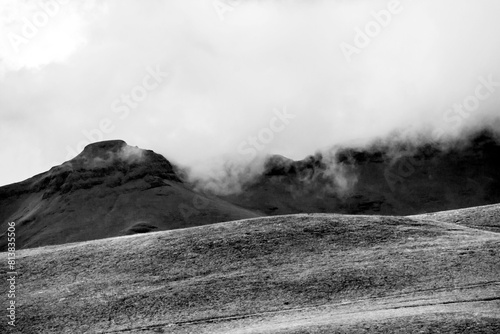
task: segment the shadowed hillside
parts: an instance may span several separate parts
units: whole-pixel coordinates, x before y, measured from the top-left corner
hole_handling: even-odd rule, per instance
[[[490,133],[484,132],[459,142],[448,142],[447,145],[427,144],[418,145],[402,141],[379,142],[365,149],[351,149],[347,148],[335,150],[332,156],[318,153],[301,161],[295,161],[275,155],[268,160],[264,172],[252,182],[248,183],[241,193],[225,197],[229,201],[240,206],[261,211],[270,215],[278,214],[326,212],[357,214],[375,214],[406,215],[492,204],[500,202],[500,145]]]
[[[307,214],[246,220],[171,231],[24,250],[18,252],[19,291],[18,304],[19,313],[18,330],[23,333],[399,333],[497,333],[500,329],[500,265],[498,261],[500,246],[500,235],[455,224],[400,217]],[[7,255],[3,253],[0,260],[5,261]]]

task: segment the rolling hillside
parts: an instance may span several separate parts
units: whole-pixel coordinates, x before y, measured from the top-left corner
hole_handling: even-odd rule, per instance
[[[23,333],[402,333],[498,333],[500,329],[500,234],[446,222],[406,217],[358,216],[323,214],[301,214],[244,220],[184,229],[22,250],[18,252],[19,274],[18,298],[19,320],[17,329]],[[6,262],[6,253],[1,253],[0,260]]]
[[[415,218],[422,219],[428,219],[446,222],[454,223],[474,228],[486,230],[500,233],[500,204],[468,208],[450,211],[445,211],[414,216]]]

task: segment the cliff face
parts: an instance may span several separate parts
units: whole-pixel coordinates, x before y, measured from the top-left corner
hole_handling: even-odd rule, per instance
[[[264,172],[251,183],[247,184],[242,193],[224,197],[228,201],[241,206],[262,211],[267,214],[284,214],[306,212],[328,212],[358,214],[378,214],[405,215],[444,210],[496,203],[500,202],[500,146],[492,134],[485,132],[476,135],[463,142],[448,143],[446,147],[431,144],[417,145],[406,143],[378,144],[368,148],[360,149],[345,148],[336,150],[329,154],[317,154],[300,161],[294,161],[278,156],[270,157],[265,166]]]
[[[234,206],[221,200],[194,193],[189,187],[185,186],[168,160],[152,151],[129,146],[123,141],[115,140],[90,144],[75,158],[25,181],[0,188],[0,221],[3,228],[10,221],[16,222],[17,247],[22,248],[103,238],[127,234],[194,226],[230,220],[255,217],[254,213]],[[0,239],[0,249],[5,249],[6,239],[3,235]]]

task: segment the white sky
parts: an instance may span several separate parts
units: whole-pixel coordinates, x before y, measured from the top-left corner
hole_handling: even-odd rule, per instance
[[[142,1],[137,0],[45,1],[1,0],[0,8],[0,185],[21,181],[67,160],[89,142],[84,133],[97,129],[102,121],[108,131],[102,139],[123,139],[131,145],[156,151],[172,161],[204,168],[221,160],[243,158],[237,148],[250,136],[255,136],[268,126],[276,110],[284,108],[296,117],[258,153],[276,153],[297,159],[334,144],[383,136],[396,129],[408,129],[412,134],[440,128],[450,133],[461,131],[463,126],[481,127],[500,114],[500,86],[495,88],[467,117],[446,110],[475,94],[481,77],[500,81],[500,0],[437,0],[400,1],[398,14],[392,14],[389,23],[348,61],[340,48],[343,42],[354,45],[356,31],[376,22],[372,14],[388,8],[390,1],[357,0],[293,1],[222,1],[202,0]],[[125,115],[127,107],[120,101],[122,94],[140,93],[145,79],[151,90]],[[168,74],[158,86],[148,75],[148,67]],[[101,139],[94,131],[93,138]]]

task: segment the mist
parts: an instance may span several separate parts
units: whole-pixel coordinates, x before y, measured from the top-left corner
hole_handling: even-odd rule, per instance
[[[498,35],[500,3],[494,0],[462,1],[374,1],[370,0],[342,1],[145,1],[132,0],[64,2],[54,0],[51,7],[42,7],[38,1],[4,1],[0,6],[0,150],[3,162],[0,166],[0,185],[20,181],[74,157],[91,141],[123,139],[130,145],[153,150],[189,170],[192,179],[214,179],[224,183],[223,188],[235,187],[227,177],[238,179],[261,171],[265,155],[276,153],[295,160],[338,145],[366,145],[376,139],[389,137],[396,132],[402,137],[425,141],[445,141],[487,127],[498,132],[495,121],[500,115],[500,43]]]

